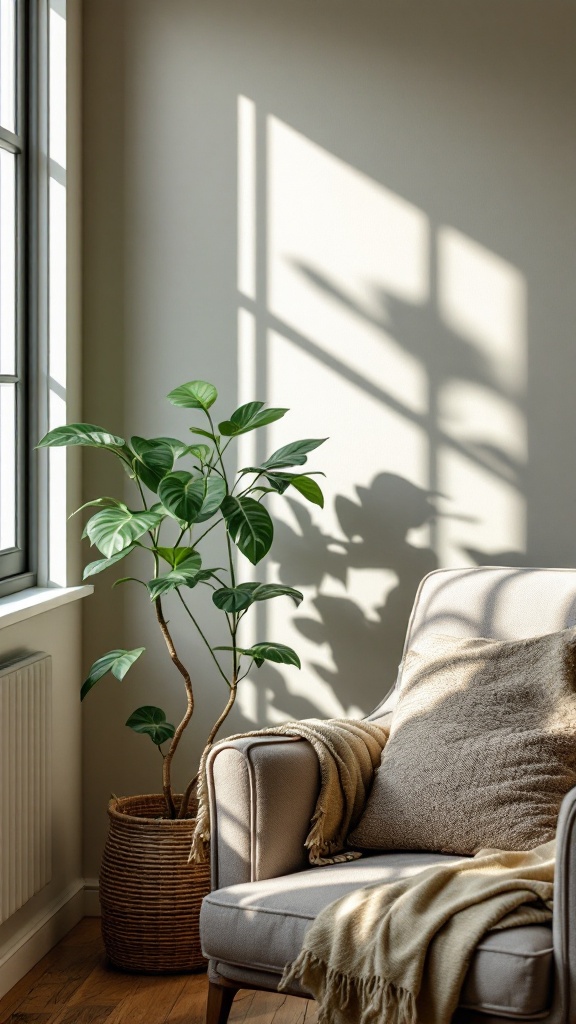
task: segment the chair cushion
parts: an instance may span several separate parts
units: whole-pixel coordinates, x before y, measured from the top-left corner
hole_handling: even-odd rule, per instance
[[[440,854],[420,853],[387,853],[352,862],[307,870],[273,879],[241,884],[214,891],[203,902],[200,926],[204,955],[212,960],[280,975],[286,964],[294,960],[300,951],[305,930],[325,906],[356,888],[407,877],[429,866],[448,863],[458,859]],[[487,1013],[520,1016],[529,1016],[543,1012],[549,1007],[552,966],[552,938],[549,926],[527,926],[489,933],[481,942],[470,966],[463,989],[461,1005]]]
[[[391,722],[390,737],[359,825],[349,837],[349,844],[372,849],[434,850],[469,855],[481,849],[528,850],[553,840],[562,797],[576,784],[576,627],[559,632],[516,641],[501,641],[428,635],[406,656],[402,686]]]

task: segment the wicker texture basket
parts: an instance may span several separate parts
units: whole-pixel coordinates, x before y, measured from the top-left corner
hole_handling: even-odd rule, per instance
[[[199,913],[203,897],[210,891],[210,865],[188,863],[195,819],[173,820],[161,817],[166,809],[161,795],[143,795],[134,797],[111,799],[109,806],[110,829],[104,851],[100,877],[100,899],[102,914],[102,932],[107,955],[115,966],[129,971],[160,973],[184,972],[204,969],[207,963],[201,954],[199,930]]]

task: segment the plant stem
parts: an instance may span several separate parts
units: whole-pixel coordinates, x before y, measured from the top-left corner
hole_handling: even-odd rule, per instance
[[[228,700],[223,710],[213,726],[210,733],[202,754],[200,761],[200,770],[204,770],[205,760],[210,750],[213,745],[218,732],[225,720],[228,716],[235,702],[238,683],[238,679],[234,677],[230,686],[230,692]],[[187,787],[178,814],[178,818],[184,818],[187,812],[189,800],[199,777],[199,771]]]
[[[232,624],[228,623],[232,642],[233,652],[233,683],[237,688],[238,676],[238,656],[236,638],[238,621],[236,613],[232,613]],[[230,537],[227,529],[226,532],[226,537],[231,585],[235,589],[236,583],[235,570]],[[225,481],[227,494],[231,493],[219,443],[215,439],[215,445]],[[206,412],[212,433],[215,437],[214,425],[210,414],[207,409]]]
[[[196,619],[190,610],[180,592],[179,588],[176,588],[176,592],[187,613],[195,626],[203,641],[211,655],[217,668],[229,688],[230,683],[219,663],[209,642]]]
[[[197,547],[201,540],[213,529],[225,520],[221,517],[207,529],[197,538],[194,546]]]
[[[172,793],[171,778],[171,763],[183,732],[191,718],[194,710],[194,697],[191,679],[187,670],[178,657],[168,626],[164,617],[160,598],[156,598],[155,605],[157,618],[171,659],[184,680],[187,698],[187,707],[183,718],[176,729],[168,751],[164,757],[162,774],[163,778],[163,792],[169,817],[173,819],[177,816]]]

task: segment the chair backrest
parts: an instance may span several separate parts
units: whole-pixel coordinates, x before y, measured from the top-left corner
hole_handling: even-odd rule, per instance
[[[431,633],[461,637],[484,637],[494,639],[520,639],[556,631],[576,624],[576,569],[492,567],[473,567],[469,568],[437,570],[427,575],[420,585],[409,621],[404,650],[415,648],[423,636]],[[369,717],[374,720],[392,711],[402,684],[402,662],[394,689]]]

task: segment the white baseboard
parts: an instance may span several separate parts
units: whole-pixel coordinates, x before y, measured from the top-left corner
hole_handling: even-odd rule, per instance
[[[0,998],[7,992],[62,938],[81,920],[85,913],[84,907],[85,893],[84,881],[80,879],[73,883],[55,900],[41,911],[21,932],[14,936],[4,949],[0,949]]]
[[[99,897],[99,882],[97,878],[87,878],[84,882],[84,916],[91,917],[101,917],[101,912]]]

